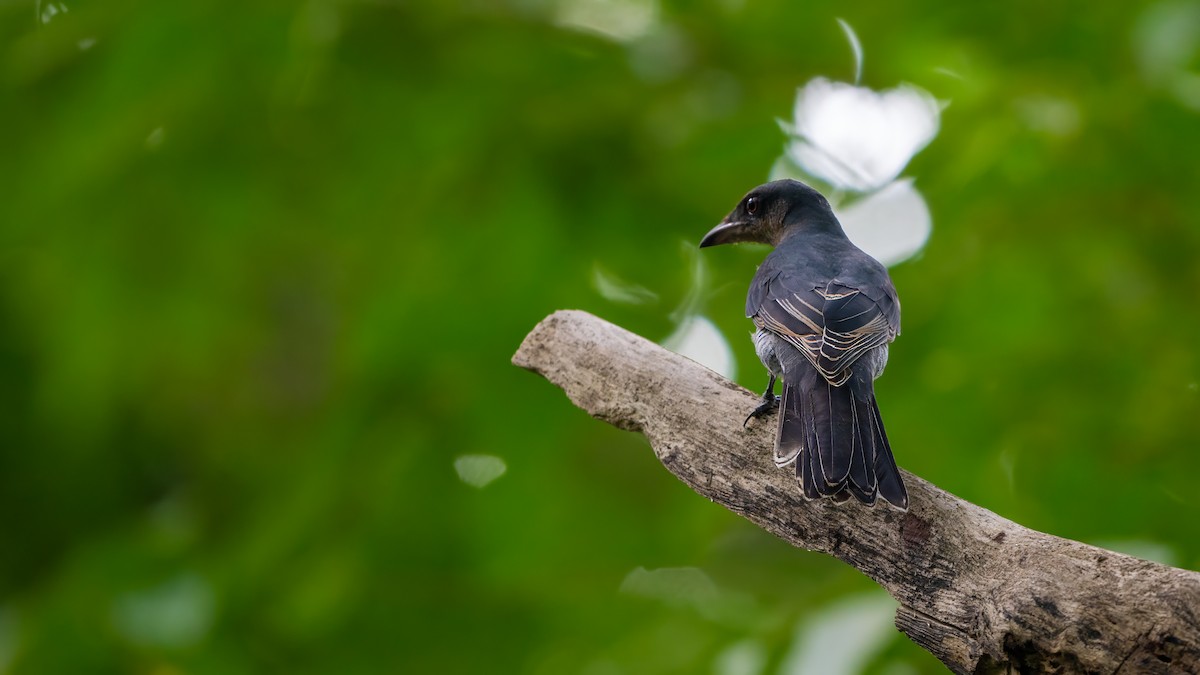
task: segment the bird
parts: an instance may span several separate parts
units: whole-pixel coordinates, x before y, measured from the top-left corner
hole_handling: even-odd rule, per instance
[[[743,197],[731,213],[701,239],[699,248],[741,242],[765,243],[774,247],[758,268],[747,293],[746,314],[757,327],[753,337],[756,354],[770,374],[761,402],[742,423],[778,411],[773,459],[780,468],[793,463],[805,500],[828,498],[841,504],[853,497],[871,507],[880,499],[905,512],[909,498],[889,445],[874,391],[874,383],[887,364],[889,345],[900,333],[900,302],[886,268],[850,241],[824,195],[800,181],[784,178],[756,187]],[[782,381],[782,396],[774,396],[776,380]]]

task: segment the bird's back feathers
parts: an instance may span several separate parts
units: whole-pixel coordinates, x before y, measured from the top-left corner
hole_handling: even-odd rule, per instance
[[[874,397],[873,382],[886,364],[887,346],[899,332],[899,300],[884,267],[843,239],[825,247],[795,240],[782,242],[760,267],[747,296],[747,313],[764,334],[759,357],[783,382],[775,453],[777,464],[793,461],[807,498],[832,497],[841,501],[852,495],[867,504],[874,504],[878,495],[899,508],[907,508],[907,496],[894,461]]]
[[[846,381],[852,365],[870,350],[892,341],[900,330],[899,301],[885,268],[842,237],[840,251],[808,246],[795,239],[781,243],[758,269],[747,296],[746,312],[759,328],[768,330],[796,347],[828,381],[838,385]]]

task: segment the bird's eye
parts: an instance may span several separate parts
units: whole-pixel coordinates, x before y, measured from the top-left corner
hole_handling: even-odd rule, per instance
[[[754,215],[757,213],[759,206],[759,199],[755,197],[750,197],[752,198],[747,199],[746,206],[746,210],[750,215]]]

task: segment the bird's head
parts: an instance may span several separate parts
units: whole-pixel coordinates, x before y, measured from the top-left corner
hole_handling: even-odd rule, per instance
[[[817,230],[834,230],[840,232],[841,228],[827,200],[816,190],[796,180],[786,179],[770,182],[755,188],[745,195],[734,210],[720,223],[705,235],[699,244],[700,248],[738,242],[752,242],[778,245],[785,235],[794,231]]]

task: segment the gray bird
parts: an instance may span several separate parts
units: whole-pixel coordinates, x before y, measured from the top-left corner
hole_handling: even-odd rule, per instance
[[[731,213],[702,239],[700,248],[735,242],[757,242],[775,246],[756,272],[747,295],[746,313],[758,329],[754,337],[756,352],[771,376],[762,402],[745,421],[779,409],[774,461],[781,467],[794,462],[805,498],[829,497],[841,503],[852,495],[870,506],[880,497],[899,509],[907,509],[908,497],[893,457],[874,394],[873,383],[886,367],[889,343],[900,333],[900,304],[885,267],[850,242],[827,201],[818,191],[796,180],[778,180],[751,190]],[[777,378],[784,384],[781,399],[773,394]]]

